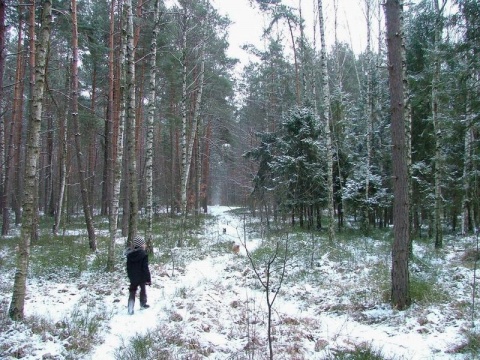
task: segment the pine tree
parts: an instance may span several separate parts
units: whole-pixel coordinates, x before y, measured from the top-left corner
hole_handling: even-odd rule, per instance
[[[392,305],[400,310],[404,309],[410,304],[409,285],[409,271],[408,267],[409,253],[409,210],[407,166],[404,108],[405,103],[403,85],[403,67],[402,63],[403,39],[402,27],[403,15],[403,7],[399,0],[387,0],[385,4],[387,39],[389,68],[390,88],[392,148],[393,185],[394,201],[393,205],[394,241],[392,251],[392,269],[391,273],[392,281]]]

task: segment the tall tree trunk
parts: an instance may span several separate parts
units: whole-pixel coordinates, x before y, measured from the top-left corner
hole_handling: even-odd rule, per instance
[[[88,154],[88,158],[86,166],[87,182],[87,186],[89,197],[89,203],[91,207],[92,214],[94,206],[96,197],[95,196],[96,174],[97,161],[98,157],[98,141],[96,132],[93,128],[91,132],[88,136],[89,142]],[[93,61],[92,79],[91,92],[91,102],[90,112],[93,119],[95,119],[96,115],[96,106],[95,106],[97,94],[97,66],[96,61]]]
[[[186,171],[187,167],[187,145],[188,147],[187,138],[187,86],[187,40],[188,18],[186,5],[184,5],[184,9],[182,29],[182,92],[181,109],[182,123],[181,146],[181,168],[180,193],[181,211],[186,218],[187,212],[187,184],[188,180]],[[182,240],[180,240],[180,246],[183,246]]]
[[[95,251],[97,246],[94,224],[92,216],[86,179],[85,178],[85,167],[84,167],[82,154],[78,114],[78,100],[79,92],[78,69],[78,32],[77,23],[76,0],[71,0],[72,32],[72,49],[73,53],[72,66],[72,115],[75,138],[75,144],[78,170],[79,172],[79,178],[83,208],[89,241],[90,250]]]
[[[68,138],[68,132],[67,121],[69,109],[68,102],[64,106],[64,115],[60,116],[59,123],[59,192],[55,215],[53,230],[53,234],[57,235],[60,225],[64,208],[64,202],[66,189],[67,169],[67,160]],[[69,66],[67,66],[65,92],[66,94],[70,93],[70,75],[71,71]]]
[[[181,208],[184,220],[186,220],[188,209],[188,187],[192,164],[193,148],[198,135],[200,110],[202,98],[204,79],[205,55],[205,36],[204,32],[201,39],[200,58],[200,69],[198,79],[194,80],[196,84],[196,97],[192,96],[195,100],[190,131],[188,131],[187,116],[187,61],[186,63],[187,43],[188,18],[186,6],[185,6],[184,21],[183,46],[184,46],[183,61],[182,109],[181,162],[181,180],[180,184]],[[200,26],[200,31],[205,32],[205,25],[208,20],[208,8],[207,11],[207,20],[202,20]],[[180,240],[178,245],[183,246],[183,240]]]
[[[307,61],[307,52],[305,40],[305,26],[303,17],[302,12],[302,0],[299,0],[299,4],[298,6],[299,10],[300,30],[300,44],[301,50],[302,72],[302,100],[304,103],[306,99],[307,89],[307,70],[308,66]]]
[[[210,159],[210,148],[212,132],[212,127],[211,120],[209,120],[205,137],[205,147],[203,152],[202,169],[201,183],[200,188],[202,207],[205,214],[208,210],[209,186],[209,181]]]
[[[23,28],[24,24],[23,17],[23,6],[18,6],[19,16],[17,51],[16,69],[15,74],[14,96],[12,108],[11,122],[9,128],[5,127],[6,134],[8,134],[8,141],[6,141],[6,147],[4,175],[4,190],[2,196],[2,215],[3,219],[2,228],[2,235],[8,235],[10,228],[10,207],[12,199],[12,192],[14,178],[13,163],[16,133],[22,121],[23,96],[24,82],[23,80],[25,68],[24,63],[25,60],[23,48]]]
[[[46,151],[45,155],[46,159],[46,166],[44,166],[44,170],[45,174],[40,178],[44,178],[44,211],[49,217],[53,217],[55,211],[54,202],[53,185],[54,179],[53,175],[54,163],[54,141],[53,143],[54,125],[53,117],[51,114],[48,116],[47,127],[47,132],[45,141],[46,143]]]
[[[102,178],[101,212],[102,217],[110,214],[111,189],[112,181],[112,162],[113,156],[112,151],[113,125],[114,107],[113,103],[114,91],[114,78],[113,74],[114,70],[113,54],[114,50],[113,45],[113,33],[109,37],[108,74],[108,94],[107,107],[105,116],[104,131],[103,171]],[[110,20],[111,25],[114,20]]]
[[[343,124],[345,118],[343,109],[345,105],[344,103],[343,76],[342,69],[340,65],[340,44],[338,40],[338,0],[334,0],[334,41],[335,47],[334,78],[333,83],[335,87],[334,91],[337,98],[333,100],[339,102],[336,106],[337,112],[336,116],[332,113],[332,128],[335,129],[337,123]],[[342,165],[340,161],[339,153],[343,137],[343,130],[340,134],[341,126],[339,126],[337,131],[333,133],[337,140],[337,145],[336,149],[337,157],[337,168],[338,184],[340,193],[343,193],[343,185],[344,181],[342,173]],[[345,205],[345,201],[343,196],[340,196],[340,201],[337,205],[338,230],[343,227],[343,220]]]
[[[0,0],[0,113],[4,113],[3,112],[2,104],[4,104],[3,97],[3,80],[5,65],[6,53],[5,49],[6,37],[7,34],[6,29],[6,5],[5,0]],[[4,140],[5,132],[5,117],[1,115],[0,120],[0,159],[4,165],[5,154],[5,144]],[[4,198],[4,189],[5,169],[3,165],[0,165],[0,210],[1,212],[4,208],[3,202]],[[17,56],[19,55],[17,52]]]
[[[319,25],[321,46],[322,74],[323,106],[323,116],[325,124],[325,129],[327,160],[327,193],[328,231],[329,241],[333,242],[335,238],[334,198],[333,181],[333,148],[331,128],[329,80],[328,73],[327,58],[325,36],[325,26],[324,22],[322,0],[318,0],[318,9]]]
[[[204,81],[205,53],[205,34],[203,35],[200,53],[200,70],[198,80],[196,81],[197,87],[196,99],[194,106],[193,117],[189,135],[188,131],[187,116],[187,65],[186,61],[187,43],[187,37],[188,21],[187,10],[185,7],[183,42],[184,49],[183,62],[182,107],[182,160],[181,183],[181,199],[182,213],[186,216],[188,210],[187,205],[188,184],[190,175],[194,143],[197,136]],[[205,31],[204,28],[206,22],[204,19],[201,24],[201,31]]]
[[[294,35],[293,32],[293,26],[292,26],[290,18],[287,18],[287,22],[289,29],[291,39],[294,58],[295,76],[296,105],[300,105],[301,100],[300,89],[299,68],[297,52]]]
[[[365,231],[368,231],[370,226],[369,216],[370,212],[369,200],[370,178],[372,155],[373,120],[373,96],[372,87],[373,65],[373,56],[371,48],[371,2],[370,0],[365,0],[367,28],[366,68],[367,84],[365,104],[365,118],[367,123],[366,130],[366,148],[367,152],[366,156],[365,173],[365,200],[363,224]]]
[[[129,178],[128,193],[129,205],[128,242],[130,243],[137,234],[138,220],[138,200],[137,177],[136,152],[135,134],[136,132],[135,103],[135,54],[134,43],[133,20],[132,0],[125,0],[124,7],[127,15],[126,44],[126,123],[127,157]]]
[[[22,156],[22,122],[21,120],[15,125],[16,127],[14,141],[14,158],[13,162],[15,167],[14,179],[14,198],[13,205],[15,213],[15,221],[18,226],[22,221],[22,212],[21,208],[22,200],[23,177],[21,176],[22,172],[21,162]],[[29,55],[28,59],[29,67],[29,110],[30,114],[28,115],[30,118],[33,111],[33,93],[35,84],[36,44],[35,34],[36,20],[36,0],[31,0],[30,6],[28,7],[29,17],[28,23]],[[32,229],[32,241],[38,238],[38,196],[33,199],[37,202],[34,207],[35,213]],[[18,118],[23,119],[23,115]],[[34,185],[38,188],[38,183]],[[22,109],[18,112],[21,113]]]
[[[116,141],[111,141],[116,147],[112,149],[113,161],[113,174],[112,178],[113,182],[111,198],[111,202],[109,216],[109,242],[107,258],[107,271],[113,271],[115,262],[115,247],[118,224],[120,194],[122,178],[123,158],[123,151],[124,137],[126,93],[125,95],[126,73],[126,31],[127,17],[125,11],[122,11],[122,33],[119,60],[120,75],[119,98],[119,104],[120,108],[118,122],[118,128],[116,132]],[[111,8],[110,43],[113,45],[114,21],[114,5],[115,1],[112,0]],[[109,58],[110,64],[110,86],[114,87],[113,74],[113,46]],[[111,104],[113,113],[113,88],[110,92],[112,96]]]
[[[146,212],[147,222],[146,241],[149,252],[153,252],[152,226],[153,222],[153,143],[154,121],[156,105],[156,62],[157,36],[159,29],[159,0],[155,0],[154,5],[152,40],[150,50],[150,72],[148,108],[147,126],[146,147]]]
[[[392,268],[391,272],[392,282],[392,303],[395,308],[402,310],[409,306],[410,302],[409,285],[409,271],[408,267],[409,255],[408,249],[409,245],[409,209],[406,143],[404,112],[405,101],[404,97],[403,66],[402,62],[403,40],[402,28],[403,16],[403,7],[399,0],[387,0],[385,4],[387,39],[388,53],[391,120],[392,152],[393,182],[393,190],[394,200],[393,209],[394,239],[392,251]]]
[[[194,109],[192,125],[190,136],[188,140],[186,159],[187,159],[186,164],[184,180],[187,182],[183,184],[182,193],[188,193],[188,180],[190,176],[194,150],[195,143],[198,142],[198,138],[200,123],[200,110],[202,99],[204,81],[205,65],[205,43],[206,39],[202,39],[201,55],[200,72],[197,84],[197,91],[195,104]],[[204,25],[202,22],[202,28]]]
[[[413,255],[412,235],[415,228],[413,224],[414,220],[412,203],[413,190],[412,177],[412,109],[410,95],[410,89],[407,72],[407,63],[405,45],[405,37],[402,35],[402,66],[404,90],[404,99],[405,103],[404,110],[405,134],[406,138],[406,152],[408,188],[409,210],[409,242],[408,246],[409,256]],[[401,31],[403,35],[405,33],[404,28],[405,24],[402,20],[401,25]],[[379,37],[379,46],[382,43]],[[381,54],[381,50],[380,47],[378,53]],[[377,65],[378,69],[381,66]]]
[[[439,44],[441,40],[441,16],[443,7],[441,11],[437,0],[433,0],[435,12],[434,44],[433,55],[433,70],[431,102],[433,129],[434,127],[435,143],[434,170],[434,192],[435,196],[434,215],[434,226],[435,248],[441,248],[443,245],[443,210],[442,189],[442,170],[443,166],[442,145],[442,134],[443,132],[440,125],[438,110],[438,87],[440,79],[440,67]],[[445,5],[446,0],[443,0]]]
[[[31,239],[35,218],[36,211],[34,208],[36,194],[37,168],[39,157],[40,138],[42,111],[42,103],[45,85],[46,61],[47,50],[49,45],[52,19],[52,5],[50,0],[45,0],[43,4],[40,34],[38,40],[37,52],[35,68],[36,72],[35,81],[35,85],[33,90],[32,112],[29,118],[26,154],[25,178],[25,191],[23,199],[23,218],[20,242],[18,248],[16,270],[13,289],[12,298],[9,310],[9,316],[15,320],[20,320],[24,318],[24,308],[26,292],[26,284],[29,260]]]
[[[472,118],[470,106],[470,96],[467,94],[466,122],[464,138],[464,152],[463,159],[464,157],[463,174],[463,187],[462,210],[462,218],[461,231],[462,235],[466,235],[472,228],[472,221],[473,217],[471,215],[472,208],[471,203],[471,183],[470,179],[472,168],[472,151],[474,142],[474,138],[472,124]],[[467,88],[469,83],[467,78]]]
[[[110,5],[109,38],[108,67],[108,97],[106,115],[104,134],[105,138],[103,179],[102,190],[102,200],[101,211],[102,215],[107,215],[111,216],[111,210],[110,206],[112,201],[113,181],[113,171],[116,154],[114,152],[114,136],[116,133],[114,128],[114,124],[116,116],[115,89],[115,64],[114,60],[115,52],[115,38],[114,34],[115,28],[115,0],[111,0]]]

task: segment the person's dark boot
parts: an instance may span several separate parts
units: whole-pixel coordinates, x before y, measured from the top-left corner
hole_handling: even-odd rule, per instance
[[[150,305],[146,304],[141,304],[141,309],[146,309],[150,307]]]

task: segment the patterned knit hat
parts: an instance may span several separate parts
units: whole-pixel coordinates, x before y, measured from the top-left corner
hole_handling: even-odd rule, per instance
[[[144,238],[140,237],[141,236],[136,236],[133,241],[134,248],[138,248],[144,245],[145,243],[145,242]]]

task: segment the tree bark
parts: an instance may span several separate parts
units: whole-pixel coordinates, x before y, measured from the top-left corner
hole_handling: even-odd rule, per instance
[[[12,200],[13,184],[15,176],[13,171],[14,163],[13,163],[16,134],[21,128],[23,110],[24,70],[24,66],[25,58],[23,48],[23,28],[24,24],[23,15],[23,6],[18,6],[19,13],[17,52],[16,69],[15,74],[14,97],[12,107],[12,112],[10,126],[5,128],[5,131],[8,136],[5,144],[6,148],[6,153],[4,169],[4,187],[2,197],[2,215],[3,219],[2,226],[2,235],[8,235],[10,228],[10,208]],[[23,3],[20,0],[20,5]]]
[[[472,230],[472,221],[473,217],[471,215],[472,208],[471,203],[471,183],[470,179],[472,168],[472,152],[474,141],[473,129],[471,123],[470,96],[467,96],[467,104],[466,115],[467,121],[464,136],[464,152],[463,159],[464,157],[463,174],[463,187],[462,210],[462,218],[461,231],[462,235],[465,235]],[[467,84],[470,82],[467,78]]]
[[[107,271],[114,271],[115,259],[115,252],[116,236],[118,228],[119,205],[121,184],[122,180],[123,153],[125,114],[125,91],[126,73],[125,69],[126,47],[126,43],[124,33],[126,33],[126,14],[124,13],[122,24],[123,24],[119,59],[119,69],[120,67],[119,80],[120,84],[119,89],[120,107],[117,130],[112,132],[111,150],[112,158],[110,162],[113,169],[111,176],[112,181],[109,216],[109,241],[107,257]],[[109,81],[110,85],[109,98],[109,107],[112,114],[110,118],[112,122],[116,118],[113,116],[115,104],[113,100],[114,74],[114,53],[113,55],[114,34],[115,0],[112,0],[110,15],[110,39],[111,49],[109,55]],[[116,134],[116,140],[112,139],[114,134]]]
[[[71,0],[72,32],[72,49],[73,53],[72,68],[72,116],[75,138],[75,144],[78,170],[79,172],[79,178],[83,208],[89,241],[90,250],[95,251],[97,246],[94,224],[92,216],[86,179],[85,178],[85,170],[81,146],[81,135],[79,127],[78,110],[79,80],[78,82],[78,36],[76,4],[76,0]]]
[[[138,199],[137,180],[136,147],[135,137],[136,129],[135,104],[135,52],[134,43],[133,20],[132,0],[125,0],[124,4],[127,17],[126,40],[126,124],[127,156],[129,179],[128,193],[129,209],[128,242],[130,243],[137,234],[138,220]]]
[[[153,218],[153,143],[154,121],[156,106],[156,73],[157,36],[159,29],[159,0],[155,0],[154,5],[152,41],[151,39],[150,56],[150,73],[148,107],[147,125],[146,148],[146,207],[147,227],[146,236],[147,248],[149,252],[153,252],[152,230]]]
[[[182,29],[182,92],[181,109],[182,123],[181,146],[181,167],[180,190],[181,211],[186,218],[187,212],[187,189],[186,185],[188,181],[186,170],[187,168],[187,145],[188,147],[187,138],[187,40],[188,18],[186,6],[184,4],[184,9]],[[180,240],[179,246],[183,245],[182,240]]]
[[[52,234],[57,235],[60,225],[64,208],[64,202],[66,190],[67,168],[68,131],[67,122],[69,108],[67,102],[64,106],[64,115],[59,120],[59,180],[59,193],[56,208]],[[65,90],[67,94],[71,92],[70,85],[70,74],[71,72],[70,67],[67,67],[68,71],[67,70]]]
[[[404,111],[405,103],[403,85],[403,66],[402,62],[403,40],[402,28],[403,8],[399,0],[387,0],[385,4],[389,73],[389,79],[391,119],[392,153],[393,181],[393,192],[394,198],[393,207],[394,239],[392,251],[392,269],[391,273],[392,281],[392,303],[395,308],[402,310],[409,306],[410,302],[409,285],[409,271],[408,267],[409,257],[408,249],[409,243],[409,209],[406,142]]]
[[[433,124],[435,139],[434,174],[434,195],[435,199],[434,212],[434,228],[435,248],[441,248],[443,245],[443,215],[442,184],[442,170],[443,166],[442,145],[442,137],[443,133],[439,119],[438,108],[438,87],[440,79],[440,67],[439,44],[441,40],[441,17],[442,11],[439,6],[438,0],[433,0],[435,12],[434,44],[433,55],[433,71],[431,99],[432,120]]]
[[[209,183],[210,157],[210,148],[212,133],[212,126],[211,119],[208,123],[205,138],[205,147],[202,156],[203,156],[202,163],[202,172],[200,190],[201,201],[202,205],[203,211],[206,214],[208,210],[209,187]]]
[[[372,156],[373,118],[373,98],[372,87],[373,65],[373,56],[371,48],[371,7],[370,0],[365,0],[367,27],[367,41],[366,56],[367,70],[366,68],[367,83],[365,107],[365,118],[367,123],[366,132],[366,149],[367,151],[365,169],[365,200],[363,224],[365,231],[368,232],[370,225],[369,217],[370,213],[369,199],[370,179]]]
[[[328,72],[326,47],[325,36],[325,26],[324,22],[322,0],[318,0],[318,12],[321,47],[321,53],[322,69],[321,67],[322,77],[323,103],[323,116],[325,123],[326,150],[327,154],[327,193],[328,231],[329,241],[333,242],[335,238],[335,226],[334,203],[333,176],[333,148],[331,128],[329,79]]]
[[[4,74],[6,54],[5,47],[7,31],[6,24],[6,5],[5,0],[0,0],[0,104],[5,104],[4,103],[3,78]],[[0,158],[4,164],[5,154],[5,143],[4,139],[5,135],[5,118],[3,115],[0,119]],[[3,201],[5,192],[4,189],[5,169],[3,165],[0,168],[0,210],[4,209]],[[0,113],[3,113],[3,109],[0,105]]]
[[[25,178],[25,191],[23,203],[23,218],[20,242],[18,248],[16,270],[13,289],[12,298],[9,310],[9,316],[15,320],[22,320],[24,317],[24,308],[26,292],[26,282],[28,270],[32,231],[34,226],[36,209],[34,209],[36,193],[37,171],[40,148],[40,137],[42,113],[42,103],[45,85],[46,61],[46,56],[50,38],[52,18],[52,5],[50,0],[44,0],[42,10],[41,30],[38,40],[37,53],[35,67],[35,80],[32,103],[32,112],[29,118],[26,154]]]

